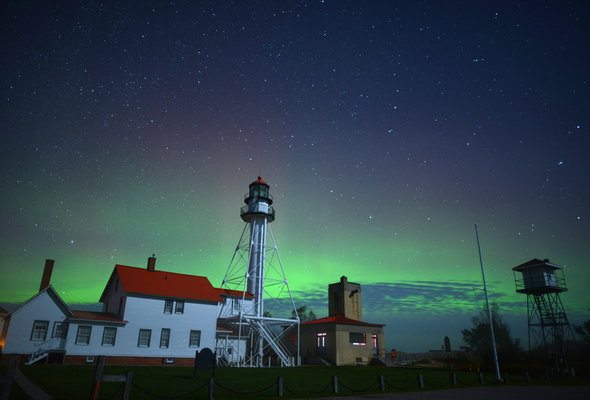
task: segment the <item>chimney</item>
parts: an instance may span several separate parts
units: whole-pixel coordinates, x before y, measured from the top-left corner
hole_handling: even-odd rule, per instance
[[[155,255],[154,253],[152,256],[148,258],[147,269],[148,271],[153,272],[155,271],[156,260]]]
[[[55,261],[51,259],[46,259],[43,273],[39,289],[39,293],[40,292],[47,288],[50,284],[52,272],[54,264]]]

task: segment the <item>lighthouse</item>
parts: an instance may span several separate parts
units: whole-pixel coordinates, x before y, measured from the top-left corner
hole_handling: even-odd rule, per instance
[[[266,366],[272,361],[281,366],[292,366],[299,365],[299,334],[300,322],[286,275],[270,225],[275,219],[275,211],[269,185],[259,176],[249,186],[248,192],[244,196],[245,205],[240,208],[240,216],[245,225],[221,285],[222,288],[228,289],[226,299],[220,312],[219,319],[220,324],[231,328],[231,340],[229,334],[218,340],[218,353],[225,354],[224,358],[233,360],[234,365],[259,367]],[[235,299],[236,293],[241,293],[241,299]],[[236,352],[228,347],[235,349],[240,356],[235,357]]]
[[[274,220],[274,209],[272,206],[273,201],[269,191],[269,185],[259,176],[256,180],[249,185],[249,191],[245,196],[244,201],[247,205],[242,207],[240,212],[242,220],[249,225],[250,235],[251,240],[250,245],[248,261],[247,277],[247,284],[246,291],[254,296],[254,309],[256,317],[262,317],[264,314],[264,304],[263,300],[264,286],[264,268],[267,230],[268,224]]]

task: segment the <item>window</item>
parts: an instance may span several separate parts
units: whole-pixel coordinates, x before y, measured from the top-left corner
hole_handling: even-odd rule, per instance
[[[189,347],[198,347],[200,346],[201,332],[200,330],[191,330],[190,333],[189,343]]]
[[[42,341],[46,340],[49,323],[49,321],[45,321],[35,320],[33,324],[33,327],[30,340],[33,341]]]
[[[82,325],[78,327],[78,329],[76,339],[76,344],[79,345],[88,345],[90,341],[91,331],[92,326],[84,326]]]
[[[326,346],[326,338],[327,334],[325,333],[318,333],[317,336],[317,347],[321,347],[322,348]]]
[[[87,356],[86,359],[86,363],[89,364],[93,364],[95,360],[95,357],[93,356]]]
[[[349,335],[349,341],[352,345],[359,346],[365,346],[366,342],[365,335],[364,333],[360,333],[350,332]]]
[[[105,327],[103,332],[102,343],[103,346],[113,346],[115,345],[116,333],[117,329],[113,327]]]
[[[166,328],[162,328],[161,332],[160,341],[160,348],[167,348],[169,347],[170,335],[170,329]]]
[[[173,306],[173,301],[171,300],[165,300],[164,314],[172,314]]]
[[[240,300],[234,298],[233,300],[232,298],[233,305],[233,309],[235,312],[239,312],[240,310]]]
[[[372,348],[378,348],[378,339],[376,334],[373,334],[371,339],[372,341]]]
[[[150,346],[151,336],[151,330],[149,329],[141,329],[139,330],[138,343],[138,347],[148,347]]]
[[[165,358],[165,363],[168,364],[173,364],[174,362],[174,358]]]
[[[175,312],[177,314],[183,314],[184,310],[184,301],[176,301],[176,305]]]
[[[65,339],[67,335],[67,324],[63,322],[55,322],[54,325],[52,334],[52,338],[56,338]]]

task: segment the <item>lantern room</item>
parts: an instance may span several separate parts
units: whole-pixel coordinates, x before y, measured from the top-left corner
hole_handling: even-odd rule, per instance
[[[269,193],[269,186],[259,175],[256,180],[249,185],[249,192],[244,197],[245,206],[241,208],[240,215],[245,222],[250,222],[254,219],[265,218],[267,222],[272,222],[275,218],[275,212],[272,206],[273,201],[272,197]]]
[[[563,267],[552,263],[547,259],[542,260],[538,259],[533,259],[529,261],[513,268],[516,286],[516,291],[520,293],[533,294],[551,293],[567,291],[565,280],[563,273]],[[517,272],[522,275],[517,275]]]
[[[270,205],[273,203],[272,197],[269,193],[269,186],[259,175],[256,180],[249,185],[249,193],[245,195],[245,199],[244,202],[249,205],[252,200],[260,200],[264,201]]]

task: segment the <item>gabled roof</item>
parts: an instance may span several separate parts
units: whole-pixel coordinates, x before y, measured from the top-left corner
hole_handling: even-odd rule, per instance
[[[67,305],[61,298],[55,289],[50,285],[44,289],[34,295],[22,304],[16,309],[12,312],[10,314],[16,313],[23,308],[29,303],[44,293],[46,293],[62,311],[66,317],[71,317],[72,313],[70,309]]]
[[[330,324],[331,323],[335,324],[348,325],[352,325],[370,327],[382,327],[386,325],[382,324],[373,324],[361,321],[348,318],[341,315],[333,315],[335,316],[330,316],[323,318],[304,322],[300,325]]]
[[[115,314],[104,312],[93,311],[79,310],[72,310],[73,315],[70,320],[78,321],[99,322],[108,322],[124,324],[128,322],[118,318]]]
[[[121,265],[116,264],[110,279],[99,301],[103,301],[109,287],[118,275],[121,287],[127,294],[179,299],[210,302],[218,302],[222,301],[221,295],[219,289],[214,288],[206,277],[176,273],[165,271],[148,271],[147,269]]]
[[[530,269],[536,269],[542,267],[555,270],[564,268],[556,264],[551,263],[548,259],[542,260],[534,258],[528,261],[513,268],[513,271],[522,271]]]

